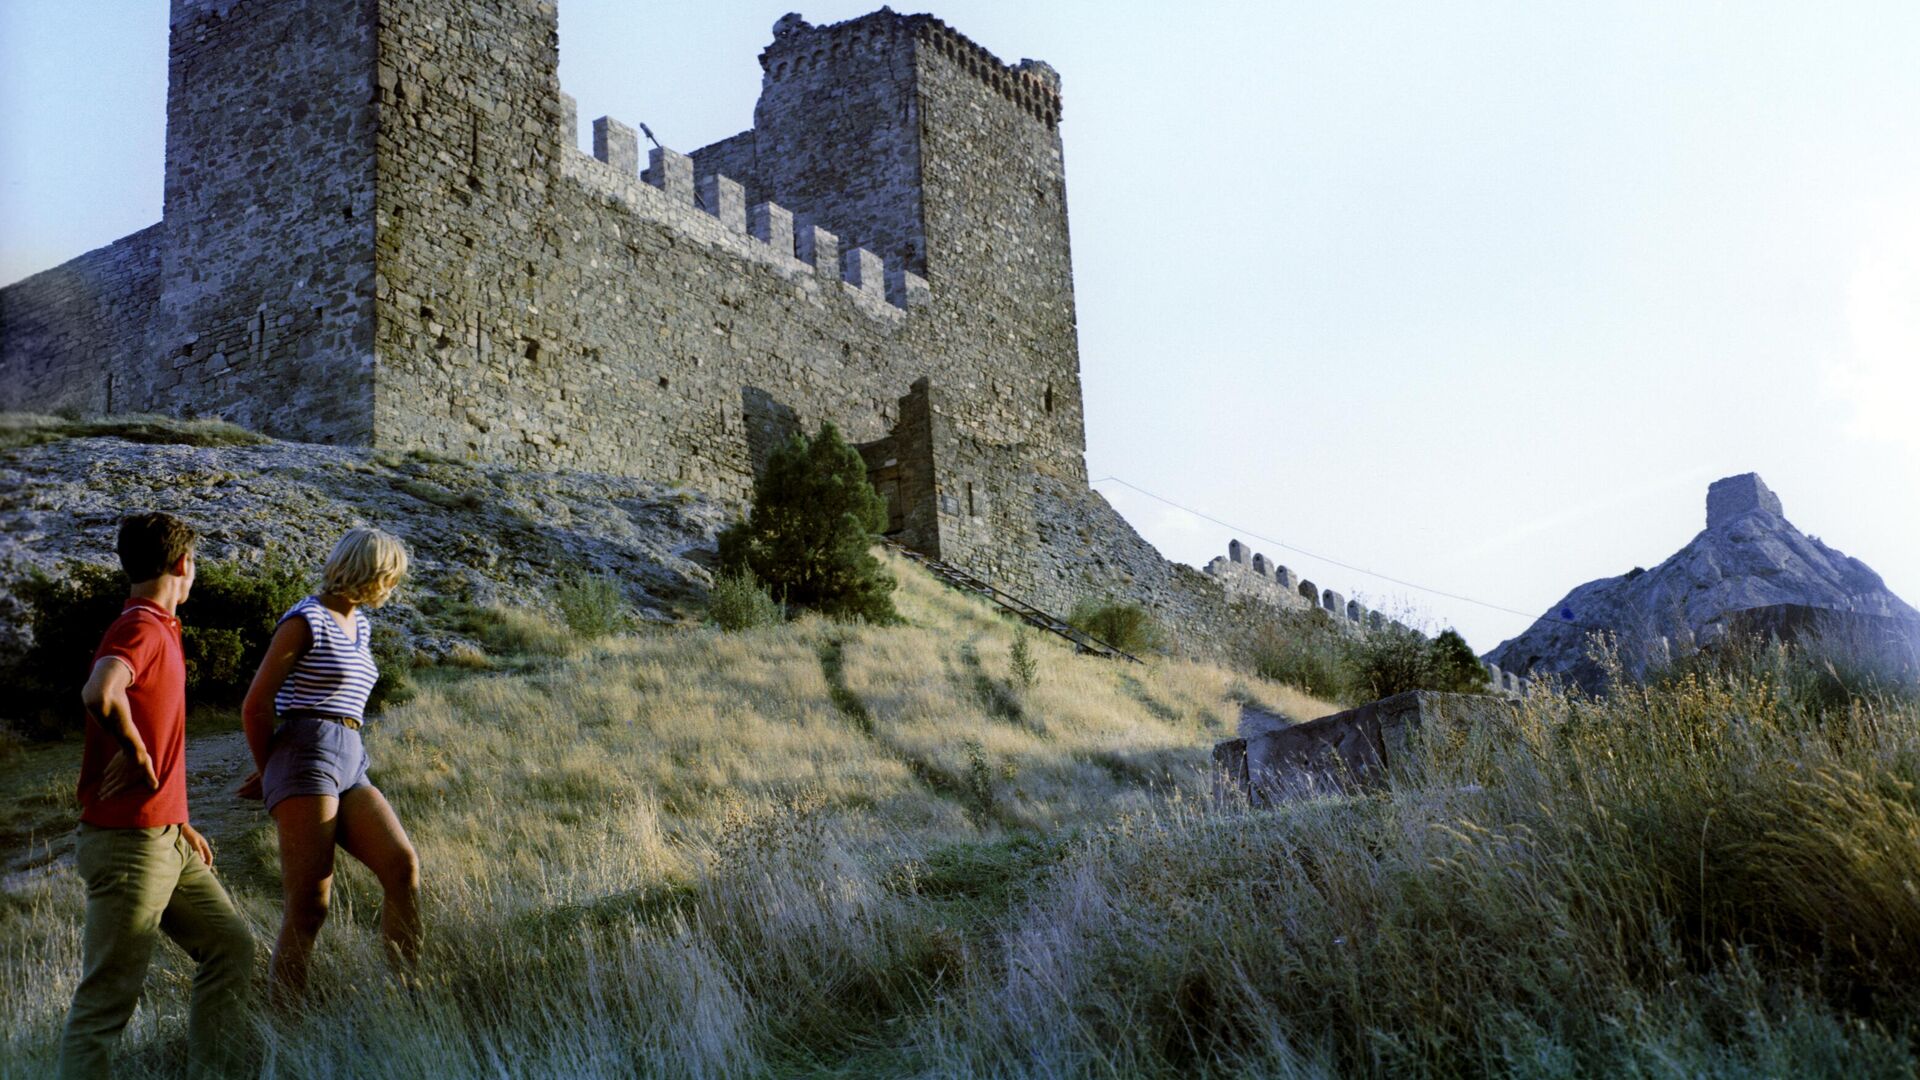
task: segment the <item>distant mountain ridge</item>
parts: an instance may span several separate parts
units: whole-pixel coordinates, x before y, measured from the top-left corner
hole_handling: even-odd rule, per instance
[[[1591,633],[1608,630],[1617,636],[1628,672],[1641,675],[1647,666],[1715,639],[1756,609],[1792,609],[1842,613],[1920,635],[1920,613],[1892,593],[1871,567],[1798,530],[1784,516],[1782,502],[1755,473],[1749,473],[1714,481],[1707,494],[1707,525],[1685,547],[1652,569],[1591,581],[1576,587],[1524,632],[1488,652],[1484,658],[1502,668],[1535,676],[1552,674],[1594,690],[1604,682],[1604,671],[1587,656]]]

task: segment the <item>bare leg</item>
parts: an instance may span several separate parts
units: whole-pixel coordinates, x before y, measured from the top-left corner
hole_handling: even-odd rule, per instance
[[[305,997],[310,957],[315,938],[326,918],[330,899],[338,815],[340,800],[332,795],[291,796],[275,805],[273,812],[278,828],[283,881],[283,920],[270,965],[270,998],[277,1007],[297,1009]]]
[[[384,890],[381,925],[389,963],[401,980],[410,981],[419,960],[422,929],[419,907],[420,875],[418,857],[394,811],[378,789],[370,785],[349,789],[340,796],[338,844],[374,872]]]

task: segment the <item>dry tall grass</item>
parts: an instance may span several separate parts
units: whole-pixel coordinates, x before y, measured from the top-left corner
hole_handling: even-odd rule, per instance
[[[922,1056],[966,1075],[1438,1075],[1913,1076],[1920,981],[1920,708],[1898,696],[1809,711],[1793,693],[1786,654],[1772,649],[1773,661],[1743,675],[1597,701],[1539,692],[1509,730],[1440,733],[1390,795],[1304,805],[1269,814],[1224,815],[1177,800],[1102,831],[1041,888],[999,940],[1000,966],[981,965],[935,1008]]]
[[[380,979],[376,883],[344,859],[333,912],[316,959],[315,986],[331,988],[303,1025],[260,1021],[268,1072],[273,1076],[648,1075],[729,1076],[821,1070],[917,1070],[916,1034],[936,1001],[979,964],[994,964],[992,931],[1031,882],[1068,858],[1077,837],[1170,796],[1199,797],[1210,744],[1229,733],[1241,699],[1305,717],[1332,710],[1287,688],[1193,663],[1123,666],[1074,654],[1055,638],[1030,642],[1041,677],[1027,690],[1009,668],[1014,625],[895,560],[906,627],[880,628],[810,620],[738,633],[683,629],[559,647],[552,628],[520,628],[497,643],[550,657],[515,675],[447,672],[368,732],[377,781],[399,810],[423,856],[430,937],[427,986],[409,995]],[[47,1069],[78,967],[79,884],[66,869],[16,884],[0,903],[1,1075],[42,1075]],[[127,1038],[128,1075],[175,1075],[182,1066],[186,960],[168,948],[157,956],[151,996]],[[272,830],[263,818],[223,840],[219,867],[246,913],[264,934],[277,922],[277,867]],[[26,755],[41,766],[62,747]]]
[[[1510,728],[1431,732],[1389,792],[1260,812],[1210,806],[1202,763],[1244,699],[1301,717],[1329,710],[1284,687],[1198,664],[1113,665],[1034,638],[1039,674],[1029,689],[1011,672],[1013,626],[896,561],[905,628],[806,621],[738,633],[682,629],[572,646],[538,670],[438,678],[372,733],[378,779],[410,826],[426,867],[430,978],[415,994],[381,980],[374,881],[350,865],[316,962],[315,985],[330,989],[303,1025],[260,1020],[267,1076],[914,1076],[1458,1075],[1913,1076],[1920,963],[1920,711],[1913,697],[1807,695],[1788,652],[1601,701],[1537,691]],[[77,969],[80,887],[66,870],[12,888],[0,902],[0,1074],[42,1076]],[[179,1074],[186,968],[169,950],[128,1039],[128,1076]],[[266,929],[278,914],[272,831],[258,824],[225,839],[222,868],[249,917]],[[4,765],[42,777],[12,800],[45,799],[45,751],[29,750]]]

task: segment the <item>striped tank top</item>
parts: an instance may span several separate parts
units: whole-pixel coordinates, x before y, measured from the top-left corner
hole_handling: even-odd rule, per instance
[[[281,622],[297,617],[306,620],[312,644],[287,677],[275,697],[276,713],[306,711],[328,716],[363,718],[366,701],[379,675],[371,651],[371,627],[365,614],[357,606],[352,615],[353,631],[343,630],[337,618],[314,596],[304,598],[281,617]]]

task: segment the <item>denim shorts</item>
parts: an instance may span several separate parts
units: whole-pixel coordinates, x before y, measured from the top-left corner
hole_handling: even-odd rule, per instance
[[[262,782],[266,810],[271,811],[277,803],[291,796],[338,795],[368,784],[369,761],[359,732],[332,721],[315,718],[297,718],[284,721],[272,736],[268,761],[263,771]]]

